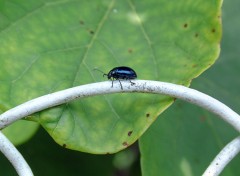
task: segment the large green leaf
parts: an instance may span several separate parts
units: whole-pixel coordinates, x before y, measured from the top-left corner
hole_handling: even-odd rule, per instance
[[[132,67],[137,73],[140,79],[148,79],[166,81],[185,85],[189,85],[191,80],[213,64],[219,53],[219,44],[221,35],[220,12],[221,1],[180,0],[170,1],[161,0],[135,1],[128,0],[120,1],[111,0],[97,1],[77,0],[33,1],[5,1],[0,10],[2,16],[0,37],[1,41],[0,54],[0,80],[1,84],[0,91],[1,95],[0,104],[3,111],[40,95],[75,86],[103,80],[102,74],[92,71],[96,67],[106,72],[116,66],[125,65]],[[32,119],[38,121],[59,144],[72,149],[95,153],[110,153],[118,151],[128,146],[138,139],[162,111],[168,107],[173,101],[170,97],[152,95],[134,94],[120,94],[114,95],[102,96],[80,100],[45,111]],[[120,86],[117,81],[113,86]]]
[[[2,130],[3,134],[7,136],[6,137],[15,145],[19,145],[22,144],[30,139],[35,133],[39,127],[39,126],[36,122],[26,121],[20,120],[15,123]]]
[[[3,134],[15,145],[20,145],[24,143],[30,139],[35,133],[38,129],[39,128],[39,124],[31,121],[21,120],[20,120],[15,123],[2,130]],[[0,114],[4,112],[3,109],[0,108]]]
[[[232,127],[212,114],[187,103],[179,102],[159,117],[156,122],[143,137],[140,141],[141,154],[142,158],[142,171],[144,176],[162,175],[171,175],[182,176],[201,175],[210,163],[225,145],[239,135]],[[192,87],[208,94],[218,99],[230,107],[239,114],[240,112],[240,97],[239,93],[240,87],[240,82],[239,78],[240,72],[240,52],[238,44],[240,40],[239,32],[240,30],[240,10],[239,12],[240,1],[236,0],[224,1],[223,8],[223,35],[222,50],[220,58],[214,66],[194,81]],[[221,175],[226,176],[240,175],[239,161],[240,163],[240,158],[238,155],[224,170]]]

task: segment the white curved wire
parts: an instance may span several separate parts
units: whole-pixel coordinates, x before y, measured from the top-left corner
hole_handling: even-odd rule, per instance
[[[19,119],[27,116],[39,111],[62,104],[66,103],[75,99],[104,94],[108,94],[122,92],[136,92],[147,93],[162,94],[181,99],[204,108],[215,114],[216,114],[228,123],[233,126],[236,130],[240,132],[240,116],[224,104],[213,98],[205,94],[193,89],[179,85],[168,83],[156,81],[144,80],[134,80],[134,86],[128,81],[121,81],[124,90],[121,89],[120,84],[116,83],[111,88],[111,81],[107,81],[96,83],[89,84],[71,88],[60,91],[37,98],[34,99],[9,110],[0,115],[0,129],[4,128],[11,123]]]
[[[33,176],[33,174],[29,166],[23,157],[20,153],[14,146],[5,136],[0,130],[0,150],[12,164],[17,172],[19,176]]]
[[[240,152],[240,137],[237,137],[224,147],[221,151],[215,158],[211,163],[204,173],[203,176],[218,176],[229,162]]]
[[[1,129],[19,119],[27,116],[39,111],[62,104],[69,102],[76,99],[104,94],[107,94],[123,92],[134,92],[147,93],[162,94],[181,99],[191,103],[199,106],[217,115],[229,124],[238,131],[240,132],[240,116],[226,105],[211,97],[205,94],[193,89],[179,85],[168,83],[156,81],[144,80],[134,80],[132,85],[129,81],[121,81],[123,90],[120,85],[116,82],[112,88],[112,81],[107,81],[96,83],[89,84],[71,88],[46,95],[39,97],[27,102],[7,111],[0,115],[0,129]],[[225,167],[226,163],[218,163]],[[232,156],[235,156],[237,153],[232,152]],[[221,160],[224,162],[228,162],[231,160]],[[212,167],[214,170],[217,167]],[[209,167],[211,168],[211,165]]]

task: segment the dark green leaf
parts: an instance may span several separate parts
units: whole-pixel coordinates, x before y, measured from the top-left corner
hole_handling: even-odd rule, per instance
[[[162,175],[170,175],[175,176],[201,175],[210,163],[225,145],[239,135],[232,127],[216,117],[202,109],[196,107],[187,103],[178,102],[165,113],[160,116],[157,121],[149,130],[140,141],[142,160],[142,170],[144,176]],[[239,18],[240,16],[239,10],[240,2],[236,0],[231,1],[226,1],[223,5],[223,32],[222,52],[220,58],[214,66],[194,81],[192,87],[218,99],[227,105],[239,114],[240,100],[240,94],[239,96],[240,84],[239,78],[240,72],[240,59],[239,61],[240,52],[238,44],[240,40],[239,34],[240,28]],[[226,168],[221,175],[226,176],[232,176],[240,174],[239,166],[240,158],[237,156]]]

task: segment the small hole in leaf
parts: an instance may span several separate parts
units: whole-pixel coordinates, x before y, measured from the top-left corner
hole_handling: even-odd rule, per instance
[[[147,118],[150,117],[150,113],[147,113],[146,116]]]

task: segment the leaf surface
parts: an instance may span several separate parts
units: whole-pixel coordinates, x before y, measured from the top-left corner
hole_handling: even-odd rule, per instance
[[[36,97],[62,89],[103,80],[101,73],[92,71],[95,67],[107,73],[114,67],[124,65],[133,68],[137,73],[139,79],[147,79],[165,81],[189,86],[191,80],[196,77],[214,63],[219,53],[219,44],[221,36],[220,11],[221,1],[179,0],[166,1],[162,0],[136,1],[127,0],[121,1],[110,0],[98,1],[77,0],[51,1],[44,0],[31,2],[14,0],[5,2],[0,10],[2,18],[0,36],[1,43],[0,52],[0,94],[0,104],[3,111]],[[113,153],[125,148],[137,140],[160,114],[173,102],[172,98],[162,96],[138,94],[114,94],[79,100],[41,112],[31,119],[40,123],[54,139],[58,144],[71,149],[94,153]],[[117,80],[113,86],[120,86]]]

